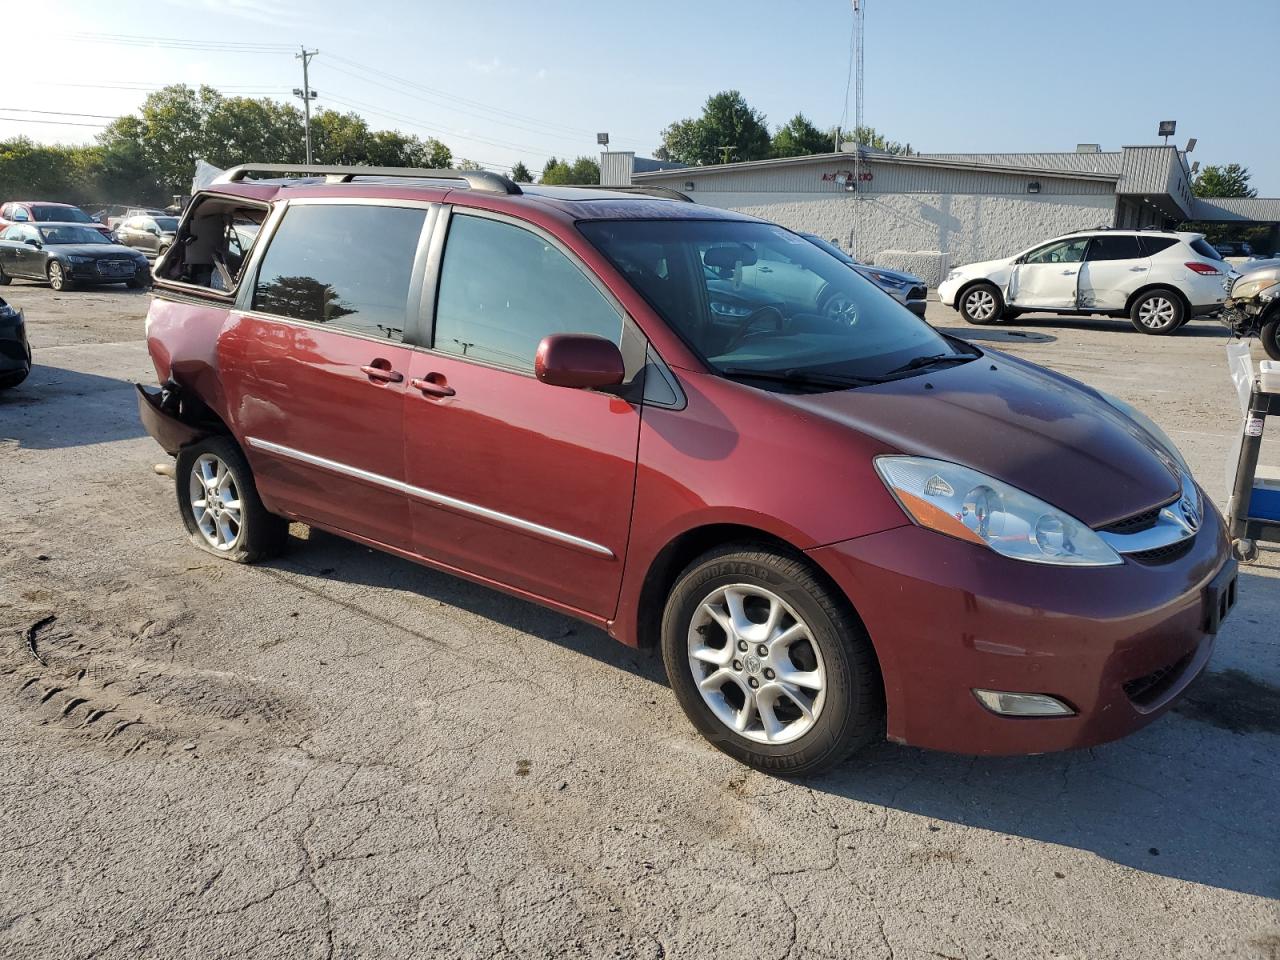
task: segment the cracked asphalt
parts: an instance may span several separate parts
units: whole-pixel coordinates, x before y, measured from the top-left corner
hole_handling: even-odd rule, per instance
[[[187,545],[170,482],[150,470],[164,456],[138,425],[131,383],[154,380],[141,335],[147,295],[108,291],[63,293],[17,282],[1,292],[27,312],[37,366],[28,382],[0,399],[0,958],[712,957],[757,958],[1280,958],[1280,551],[1242,570],[1240,603],[1222,631],[1209,672],[1177,711],[1130,739],[1088,751],[1028,758],[973,759],[880,745],[824,777],[792,782],[749,771],[704,745],[677,709],[655,656],[618,646],[598,631],[533,606],[297,525],[286,557],[258,568],[225,564]],[[1016,326],[960,332],[1089,381],[1143,407],[1181,444],[1211,496],[1224,500],[1226,455],[1239,418],[1223,361],[1224,330],[1202,321],[1172,339],[1143,337],[1122,321],[1025,319]],[[934,324],[961,327],[954,313],[931,304]],[[1275,439],[1263,459],[1280,463]]]

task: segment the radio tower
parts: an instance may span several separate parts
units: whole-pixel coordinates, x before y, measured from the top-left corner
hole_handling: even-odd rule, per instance
[[[853,172],[854,187],[853,224],[851,243],[853,256],[858,258],[859,250],[860,218],[860,196],[862,189],[861,171],[862,164],[864,127],[863,104],[864,68],[863,49],[866,0],[852,0],[853,18],[853,48],[851,52],[854,69],[854,137],[855,142]]]

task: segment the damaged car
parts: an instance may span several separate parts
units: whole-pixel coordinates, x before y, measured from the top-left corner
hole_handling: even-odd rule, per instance
[[[1268,358],[1280,361],[1280,258],[1258,263],[1227,285],[1228,295],[1223,313],[1223,320],[1238,337],[1259,337]]]

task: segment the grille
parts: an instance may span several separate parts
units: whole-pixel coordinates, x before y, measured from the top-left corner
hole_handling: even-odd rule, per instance
[[[1122,535],[1134,534],[1154,527],[1159,517],[1162,506],[1128,517],[1102,528],[1106,532]]]
[[[1186,555],[1190,550],[1194,542],[1195,537],[1188,537],[1182,541],[1162,547],[1124,555],[1129,559],[1146,564],[1158,564],[1172,562]]]
[[[1123,684],[1123,689],[1132,702],[1140,706],[1147,706],[1157,701],[1176,683],[1192,660],[1194,650],[1174,662],[1145,675],[1131,680]]]
[[[126,260],[101,260],[97,262],[98,271],[101,275],[108,276],[119,276],[130,275],[134,273],[134,265],[132,261]]]

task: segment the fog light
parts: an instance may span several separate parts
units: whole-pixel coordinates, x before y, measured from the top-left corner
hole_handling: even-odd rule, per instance
[[[1074,710],[1061,701],[1051,696],[1043,694],[1021,693],[976,689],[972,691],[981,704],[993,713],[1004,716],[1037,717],[1068,716],[1076,714]]]

